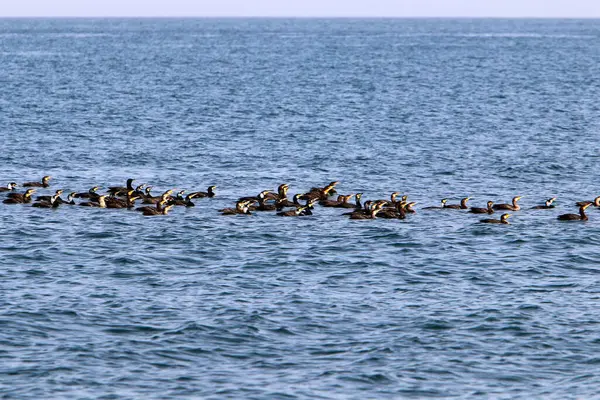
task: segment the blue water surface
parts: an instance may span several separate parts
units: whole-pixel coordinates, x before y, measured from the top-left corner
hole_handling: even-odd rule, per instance
[[[600,78],[600,20],[304,19],[0,19],[0,183],[33,181],[50,174],[52,186],[38,194],[122,185],[128,177],[153,185],[155,194],[168,189],[202,190],[216,184],[217,197],[196,200],[196,208],[177,207],[167,216],[149,218],[132,211],[62,206],[55,210],[0,204],[0,397],[8,399],[130,399],[200,398],[207,399],[598,398],[600,391],[600,281],[600,212],[591,206],[587,222],[559,223],[558,214],[578,211],[573,202],[599,196]],[[397,190],[417,203],[417,213],[404,220],[353,221],[341,216],[343,210],[318,207],[310,218],[280,218],[269,212],[223,218],[216,210],[233,205],[235,199],[288,183],[292,195],[335,180],[339,193],[364,193],[363,199],[382,199]],[[514,195],[524,196],[509,225],[479,224],[480,216],[454,210],[428,211],[421,208],[470,196],[472,205],[509,201]],[[557,207],[551,211],[528,209],[555,195]]]

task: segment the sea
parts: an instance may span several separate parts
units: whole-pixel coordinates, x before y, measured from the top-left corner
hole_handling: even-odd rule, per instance
[[[578,212],[575,201],[590,201],[600,194],[600,21],[592,19],[105,19],[0,19],[0,183],[36,181],[50,174],[50,188],[39,188],[36,195],[87,191],[91,186],[123,186],[128,178],[150,186],[156,196],[167,190],[203,191],[217,185],[215,198],[194,199],[195,207],[176,207],[167,215],[146,217],[132,210],[61,206],[53,210],[0,203],[0,399],[400,399],[435,398],[530,399],[599,399],[600,391],[600,210],[588,207],[589,221],[562,222],[557,215]],[[417,203],[406,219],[350,220],[341,209],[316,206],[311,217],[281,218],[271,211],[224,217],[216,210],[234,206],[236,199],[289,184],[289,196],[336,181],[337,194],[363,193],[363,200],[387,199],[396,191]],[[501,214],[477,215],[461,210],[424,210],[447,198],[450,205],[470,196],[469,206],[485,207],[486,202],[509,203],[514,196],[523,196],[507,225],[480,223]],[[556,196],[555,209],[531,210]]]

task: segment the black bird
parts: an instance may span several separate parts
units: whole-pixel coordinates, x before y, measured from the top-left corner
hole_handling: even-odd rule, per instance
[[[555,205],[551,204],[556,200],[556,197],[554,197],[547,200],[546,200],[544,205],[540,205],[532,207],[530,208],[533,209],[550,209],[555,208]]]
[[[274,204],[266,203],[266,201],[265,197],[264,197],[261,192],[261,196],[260,194],[258,200],[258,205],[256,206],[249,206],[250,211],[273,211],[277,209],[277,206]]]
[[[79,206],[90,207],[103,208],[107,208],[107,206],[105,200],[108,196],[106,195],[102,195],[98,197],[97,202],[93,201],[80,203]]]
[[[204,198],[206,197],[211,198],[215,196],[216,195],[215,190],[218,187],[213,185],[214,186],[210,186],[207,188],[207,192],[203,192],[199,191],[198,192],[194,192],[190,193],[195,195],[192,197],[198,198]]]
[[[466,198],[461,199],[460,204],[450,204],[452,205],[445,204],[444,203],[443,208],[450,209],[467,209],[469,208],[467,205],[468,200],[470,200],[470,197],[466,197]]]
[[[151,189],[152,191],[153,186],[148,186],[144,189],[144,193],[141,195],[141,199],[152,198]]]
[[[251,196],[241,197],[237,200],[240,201],[251,201],[258,202],[260,198],[265,199],[268,193],[270,193],[270,190],[263,190],[256,196]]]
[[[314,199],[321,200],[326,200],[327,198],[335,193],[335,186],[340,183],[338,181],[334,181],[329,183],[329,184],[322,188],[316,188],[318,187],[313,188],[307,193],[303,194],[301,198],[303,200],[310,200]]]
[[[495,219],[484,219],[479,221],[482,223],[501,224],[508,224],[510,223],[506,220],[512,215],[510,214],[502,214],[499,220]]]
[[[517,211],[521,209],[517,202],[519,200],[523,197],[521,196],[517,196],[512,199],[512,204],[494,204],[493,206],[494,210],[506,210]]]
[[[346,201],[337,206],[337,208],[353,208],[356,210],[362,209],[361,199],[362,197],[362,193],[358,193],[354,195],[355,199],[355,203],[350,203],[349,200],[351,197],[347,198]]]
[[[163,207],[160,211],[157,209],[151,209],[145,210],[143,211],[143,215],[148,216],[163,215],[167,215],[169,210],[173,207],[175,206],[171,204],[172,205],[167,205]]]
[[[373,203],[373,201],[369,200],[367,200],[363,205],[362,209],[344,213],[340,215],[364,214],[367,215],[369,214],[371,210],[371,206]]]
[[[236,203],[236,207],[234,208],[226,208],[219,210],[217,210],[223,214],[221,215],[236,215],[240,214],[251,215],[251,213],[249,210],[249,204],[254,201],[249,201],[241,200]]]
[[[134,190],[133,196],[134,195],[138,197],[139,198],[141,198],[146,195],[145,194],[144,190],[145,184],[139,184]]]
[[[0,192],[12,191],[16,190],[16,189],[18,185],[16,182],[11,182],[5,187],[0,187]]]
[[[183,195],[186,191],[187,190],[180,190],[176,195],[175,197],[171,196],[168,198],[173,201],[179,200],[183,201],[185,199]]]
[[[406,212],[405,208],[406,206],[403,202],[398,202],[393,209],[388,207],[383,209],[377,213],[377,218],[396,219],[406,219]]]
[[[27,182],[22,185],[24,187],[42,187],[46,188],[50,186],[49,183],[48,183],[51,178],[51,176],[44,176],[41,181],[42,182]]]
[[[353,213],[350,215],[350,219],[356,220],[361,219],[359,220],[370,219],[377,219],[376,215],[382,210],[383,204],[378,204],[378,205],[372,208],[369,214],[359,214]]]
[[[487,208],[473,207],[471,207],[469,212],[471,213],[480,214],[490,214],[494,213],[493,205],[493,201],[488,201],[487,204]]]
[[[126,208],[130,203],[127,199],[129,199],[133,196],[134,190],[131,190],[126,193],[126,199],[121,199],[115,197],[109,196],[105,197],[105,200],[106,208]]]
[[[580,206],[579,209],[579,214],[565,214],[557,216],[558,220],[571,221],[575,221],[579,220],[583,221],[587,221],[588,219],[587,215],[585,213],[585,209],[592,205],[594,203],[587,203],[585,204]]]
[[[447,199],[442,199],[441,202],[441,206],[431,206],[422,208],[425,210],[436,209],[441,209],[445,208],[446,202],[447,204]]]
[[[32,207],[41,208],[57,208],[59,207],[61,203],[57,201],[52,201],[54,202],[37,202],[32,204]]]
[[[100,195],[96,193],[99,188],[101,187],[97,186],[92,186],[87,192],[75,193],[73,197],[76,198],[82,198],[97,199]]]
[[[58,199],[63,192],[63,190],[61,189],[59,189],[55,191],[55,195],[53,196],[37,196],[35,200],[38,202],[45,202],[50,203]]]
[[[8,198],[3,201],[3,203],[8,204],[23,204],[30,203],[32,200],[31,195],[37,190],[35,189],[29,189],[25,191],[27,192],[21,193],[9,193]]]
[[[352,203],[348,202],[349,198],[345,201],[335,207],[340,208],[352,208],[356,211],[362,209],[363,207],[361,203],[362,193],[358,193],[354,195],[355,199],[355,203]]]
[[[337,199],[336,200],[332,200],[324,199],[319,201],[319,205],[323,206],[324,207],[340,207],[341,205],[342,204],[347,202],[353,195],[352,194],[350,195],[338,195]]]
[[[417,213],[415,212],[417,211],[412,208],[418,203],[414,202],[409,202],[404,205],[404,208],[405,212],[410,213]]]
[[[162,211],[163,206],[167,205],[167,198],[160,200],[154,205],[156,206],[142,206],[135,209],[135,211],[146,212],[144,211],[156,209],[158,211]]]
[[[399,201],[395,199],[402,193],[399,192],[392,192],[390,196],[390,200],[376,200],[376,201],[384,204],[384,206],[389,207],[395,207],[396,203],[400,202]],[[401,202],[402,200],[406,201],[407,197],[408,196],[403,196]]]
[[[306,212],[308,208],[307,206],[303,206],[293,210],[291,210],[277,213],[278,216],[288,217],[305,216],[305,210]]]
[[[266,196],[271,191],[264,190],[256,197],[245,197],[238,199],[238,202],[243,201],[248,203],[248,209],[251,211],[272,211],[277,209],[277,206],[275,204],[267,203]],[[258,202],[258,205],[253,205],[251,204]]]
[[[67,199],[66,201],[59,197],[57,200],[58,201],[62,204],[71,205],[75,205],[74,196],[76,194],[75,192],[71,192],[67,197]]]
[[[113,197],[109,197],[105,198],[106,208],[120,209],[125,208],[130,209],[135,206],[135,200],[141,198],[133,193],[136,191],[129,191],[125,199],[118,199]]]
[[[196,205],[190,200],[194,198],[195,198],[196,193],[191,193],[183,198],[178,198],[172,201],[172,204],[176,206],[194,207]]]
[[[174,191],[170,189],[166,191],[160,196],[148,197],[144,198],[142,202],[144,204],[155,204],[159,202],[160,201],[166,201],[170,196],[173,192]]]
[[[119,186],[113,187],[109,187],[108,190],[109,194],[113,196],[125,196],[129,191],[134,190],[136,190],[132,187],[132,183],[136,179],[130,178],[126,180],[126,187]]]
[[[317,200],[308,200],[304,206],[304,210],[302,211],[301,216],[304,216],[313,215],[312,210],[314,210],[314,206],[317,202]]]
[[[64,191],[60,190],[57,190],[55,195],[50,197],[49,201],[40,201],[32,204],[32,207],[41,208],[55,208],[59,207],[62,202],[58,200],[60,199],[60,195]]]
[[[269,192],[265,197],[266,200],[283,201],[281,200],[287,199],[287,193],[289,188],[289,184],[282,184],[278,186],[277,193]]]

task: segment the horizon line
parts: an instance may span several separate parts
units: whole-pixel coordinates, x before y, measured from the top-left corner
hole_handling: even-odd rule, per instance
[[[391,16],[369,15],[364,16],[354,15],[252,15],[166,15],[66,15],[0,15],[0,19],[49,19],[53,18],[62,19],[83,19],[106,18],[124,19],[128,18],[135,19],[236,19],[547,19],[583,19],[587,20],[600,19],[600,16],[513,16],[429,16],[423,15],[401,16]]]

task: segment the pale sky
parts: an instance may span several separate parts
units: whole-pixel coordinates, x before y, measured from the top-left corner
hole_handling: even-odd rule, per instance
[[[0,16],[140,16],[144,17],[155,16],[161,17],[178,16],[288,16],[307,17],[314,16],[367,17],[371,16],[386,17],[539,17],[569,18],[586,17],[600,18],[600,0],[0,0]]]

